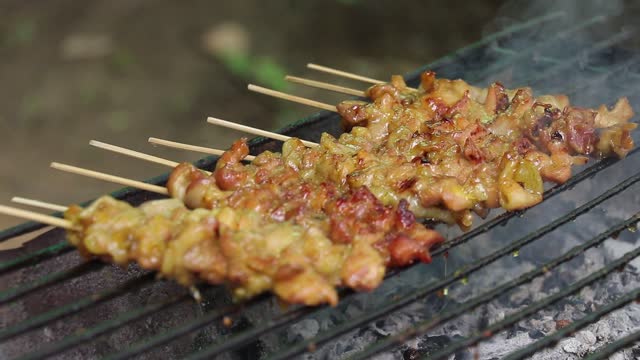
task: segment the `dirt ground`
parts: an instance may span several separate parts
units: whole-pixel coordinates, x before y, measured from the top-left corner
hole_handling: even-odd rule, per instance
[[[249,82],[280,88],[329,103],[339,101],[340,95],[283,84],[280,76],[287,73],[356,86],[363,85],[309,72],[304,65],[311,61],[374,77],[385,78],[394,73],[404,73],[482,37],[483,26],[491,20],[500,1],[362,1],[354,0],[265,2],[252,0],[221,1],[133,0],[58,0],[46,1],[0,0],[0,169],[0,203],[7,203],[11,196],[18,195],[64,204],[86,200],[114,190],[120,186],[59,172],[48,167],[52,160],[145,180],[168,169],[89,147],[88,140],[95,139],[179,161],[197,159],[202,155],[150,146],[145,139],[152,136],[223,149],[240,134],[205,124],[206,116],[210,115],[266,129],[273,129],[317,111],[311,108],[291,104],[246,91]],[[0,229],[21,221],[1,216]]]

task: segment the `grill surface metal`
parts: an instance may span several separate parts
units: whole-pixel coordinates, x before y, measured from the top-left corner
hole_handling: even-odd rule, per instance
[[[636,148],[626,159],[594,161],[578,169],[568,183],[546,189],[544,203],[525,211],[513,213],[494,212],[487,220],[476,219],[476,227],[467,233],[442,226],[437,227],[450,240],[434,252],[434,263],[390,272],[382,286],[371,294],[358,294],[342,289],[338,308],[283,307],[271,296],[265,295],[242,304],[233,304],[221,287],[202,287],[203,302],[197,304],[186,290],[133,266],[123,269],[95,261],[86,263],[64,240],[64,232],[56,228],[40,234],[21,249],[0,253],[0,357],[31,359],[53,356],[61,358],[107,357],[111,359],[172,357],[209,358],[219,355],[229,359],[254,358],[282,359],[295,357],[368,359],[401,357],[464,358],[465,352],[485,357],[482,345],[553,309],[568,303],[585,303],[584,317],[572,320],[568,326],[543,333],[509,354],[510,359],[528,358],[602,319],[626,309],[639,316],[640,277],[634,261],[640,254],[640,246],[632,231],[638,222],[640,207],[640,157]],[[640,109],[640,57],[616,45],[633,34],[627,30],[586,42],[579,34],[608,20],[603,17],[585,19],[569,28],[563,26],[563,13],[552,13],[507,28],[407,76],[410,85],[416,86],[420,71],[433,68],[440,77],[461,78],[480,85],[499,80],[508,87],[531,85],[537,93],[564,93],[580,106],[596,106],[626,95],[636,110]],[[315,141],[323,131],[338,135],[341,130],[338,116],[324,111],[283,129],[283,133]],[[617,337],[590,351],[591,359],[601,359],[633,345],[640,337],[640,320],[637,327],[618,329]],[[0,233],[0,241],[41,233],[39,224],[27,223]],[[136,205],[155,197],[150,193],[125,188],[113,195]],[[622,285],[588,305],[585,293],[606,287],[613,279]],[[259,138],[251,142],[252,153],[278,149],[279,143]],[[572,56],[555,57],[546,55],[559,47]],[[509,303],[507,314],[491,313],[500,304]],[[212,157],[201,160],[197,165],[210,168],[216,160]],[[168,175],[162,175],[148,182],[162,184]],[[624,251],[608,251],[612,242]],[[429,345],[418,351],[412,351],[419,343]],[[551,288],[536,294],[541,285]],[[640,136],[635,132],[635,142],[640,145]]]

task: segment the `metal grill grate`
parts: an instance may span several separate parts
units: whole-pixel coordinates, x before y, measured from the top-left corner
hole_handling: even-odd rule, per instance
[[[580,52],[568,59],[533,56],[554,43],[569,41],[570,37],[586,28],[607,21],[603,16],[590,19],[557,34],[553,39],[541,39],[524,51],[514,51],[505,45],[516,36],[542,24],[549,26],[562,20],[563,13],[553,13],[509,28],[426,66],[445,77],[465,77],[477,82],[493,80],[500,71],[508,67],[525,76],[506,78],[507,85],[533,84],[540,91],[560,90],[570,95],[579,95],[605,80],[609,83],[619,75],[640,77],[629,70],[639,64],[640,59],[624,52],[620,59],[604,65],[597,63],[601,56],[614,56],[608,53],[618,43],[632,35],[628,30],[582,47]],[[268,359],[283,359],[295,357],[326,344],[439,292],[479,272],[489,265],[550,234],[628,190],[640,181],[640,172],[609,188],[599,195],[543,226],[514,241],[508,242],[496,250],[459,268],[455,273],[417,287],[404,296],[389,298],[376,306],[310,338],[273,351]],[[433,316],[351,355],[356,359],[365,359],[426,333],[443,323],[472,311],[512,290],[548,273],[636,224],[640,218],[640,214],[634,214],[585,242],[535,268],[469,299],[452,309]],[[487,325],[431,354],[429,358],[444,358],[486,339],[549,306],[560,301],[605,278],[640,255],[640,248],[635,248],[596,271],[553,294],[530,304],[500,321]],[[95,325],[46,344],[21,359],[34,359],[57,355],[150,316],[162,312],[170,313],[176,306],[190,302],[189,295],[179,289],[163,300],[128,309]],[[8,341],[32,331],[42,331],[56,321],[137,291],[154,282],[154,274],[143,272],[113,287],[45,311],[0,329],[0,341]],[[273,297],[264,295],[241,305],[223,303],[198,316],[111,354],[108,359],[123,359],[144,353],[218,323],[226,316],[234,317],[246,311],[273,303]],[[188,358],[194,359],[208,358],[255,343],[259,338],[321,313],[332,314],[335,309],[294,307],[261,322],[257,325],[225,336],[219,340],[197,346]],[[90,262],[39,277],[28,283],[4,289],[0,292],[0,306],[9,307],[26,297],[46,293],[47,289],[57,284],[65,285],[83,276],[103,270],[107,265],[97,262]],[[522,359],[555,343],[617,309],[640,298],[640,289],[636,289],[602,306],[583,318],[509,355],[508,359]],[[26,255],[0,263],[0,277],[31,270],[46,261],[54,261],[74,249],[62,240],[62,231],[51,231],[47,238],[53,245]],[[567,183],[545,190],[543,204],[594,177],[617,164],[633,170],[640,150],[636,148],[622,162],[606,159],[592,164],[573,176]],[[443,255],[485,234],[494,233],[512,219],[520,217],[538,207],[529,210],[500,214],[464,234],[455,237],[433,252],[434,256]],[[322,131],[339,133],[335,114],[321,113],[283,130],[288,134],[313,139]],[[589,359],[602,359],[638,341],[640,332],[635,332],[604,347],[590,355]],[[1,240],[38,230],[38,224],[25,224],[0,234]],[[149,195],[129,189],[114,194],[135,204],[147,200]],[[564,81],[564,88],[554,88],[554,76],[568,69],[566,76],[576,78],[576,82]],[[278,144],[262,139],[252,142],[252,151],[274,149]],[[344,288],[339,294],[344,303],[356,297],[376,295],[360,295]],[[390,271],[385,280],[402,276],[408,269]],[[529,72],[516,70],[534,65],[539,70],[534,76]],[[410,85],[415,84],[422,69],[408,77]],[[197,165],[211,166],[216,159],[206,158]],[[149,181],[158,185],[166,180],[165,175]],[[622,89],[607,94],[607,101],[615,98]],[[207,292],[216,292],[216,288],[207,288]],[[584,59],[594,59],[583,64]]]

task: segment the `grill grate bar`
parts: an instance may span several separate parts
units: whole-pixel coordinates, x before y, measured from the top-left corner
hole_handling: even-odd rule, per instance
[[[615,301],[600,307],[595,311],[585,316],[579,320],[575,321],[564,327],[524,348],[514,352],[504,358],[509,360],[524,359],[529,357],[536,352],[554,345],[560,340],[591,324],[595,323],[604,316],[636,300],[640,297],[640,287],[620,297]],[[640,247],[624,255],[633,253],[640,256]],[[616,267],[612,267],[609,272],[615,271]],[[633,258],[627,257],[629,262]]]
[[[441,324],[459,316],[499,297],[505,293],[534,279],[545,274],[549,271],[578,256],[587,250],[597,246],[621,231],[637,223],[640,218],[640,213],[620,223],[619,223],[585,243],[574,247],[561,256],[554,259],[541,266],[495,288],[463,303],[455,306],[456,308],[424,321],[418,325],[393,336],[384,339],[367,348],[362,352],[353,357],[352,359],[367,359],[380,352],[388,349],[420,334],[423,334]]]
[[[44,287],[84,274],[101,269],[103,267],[101,262],[89,261],[91,262],[85,262],[70,269],[39,278],[23,286],[11,288],[0,292],[0,306],[7,302],[30,293]]]
[[[605,40],[595,43],[588,49],[581,52],[569,59],[557,62],[557,65],[550,67],[541,74],[534,77],[529,77],[520,81],[520,83],[526,84],[534,88],[536,84],[540,84],[544,78],[561,70],[571,67],[574,63],[578,63],[589,55],[610,47],[615,44],[623,41],[629,38],[635,31],[630,30],[624,30]]]
[[[462,267],[452,275],[420,289],[415,290],[404,298],[393,301],[370,311],[358,318],[353,318],[312,339],[308,339],[297,344],[283,352],[275,355],[272,359],[280,359],[289,358],[302,353],[311,345],[319,345],[324,343],[377,319],[383,317],[432,293],[466,277],[473,272],[490,264],[500,258],[513,252],[543,236],[566,223],[589,211],[608,199],[625,190],[640,180],[640,172],[636,174],[588,202],[543,227],[472,263]],[[248,337],[240,333],[240,337],[246,337],[245,342],[250,341]],[[264,328],[263,334],[274,329]],[[216,349],[209,349],[211,352]]]
[[[496,46],[491,48],[492,50],[503,53],[509,56],[504,62],[495,62],[475,74],[469,81],[470,83],[482,81],[503,69],[510,64],[514,63],[515,61],[530,58],[534,56],[538,52],[551,44],[547,41],[541,41],[523,51],[515,51],[507,48]],[[596,24],[604,22],[607,18],[606,16],[599,15],[582,22],[564,31],[555,35],[550,41],[556,41]],[[558,60],[545,57],[537,57],[544,61],[557,62]]]
[[[506,212],[490,220],[462,235],[446,242],[437,249],[432,252],[432,256],[436,256],[442,254],[468,241],[474,237],[487,232],[497,226],[502,225],[512,218],[523,215],[530,209],[525,209],[518,211]],[[573,176],[566,182],[560,185],[555,186],[547,190],[543,194],[543,202],[544,202],[564,191],[570,189],[586,179],[591,177],[620,161],[612,158],[607,158],[600,161],[579,173]],[[640,148],[634,148],[627,156],[633,156],[639,152]]]
[[[505,29],[489,35],[476,42],[461,48],[458,50],[450,54],[436,60],[420,68],[417,72],[420,73],[435,67],[440,66],[455,59],[472,50],[480,48],[493,42],[500,38],[540,25],[543,23],[555,20],[567,15],[562,11],[557,11],[532,19],[528,21],[511,26]]]
[[[5,230],[0,231],[0,243],[9,239],[36,231],[44,228],[50,226],[39,222],[29,221]],[[107,194],[117,199],[124,199],[131,196],[133,198],[140,194],[151,194],[147,192],[130,187],[124,187],[109,194]],[[167,179],[167,175],[160,175],[144,181],[147,183],[157,185],[164,183]],[[95,199],[78,204],[83,207],[90,205]],[[57,217],[62,217],[63,213],[59,212],[56,212],[49,214]],[[151,195],[154,196],[157,198],[157,195]]]
[[[66,242],[62,242],[37,251],[33,253],[15,259],[0,263],[0,275],[24,267],[38,263],[49,258],[67,253],[75,249],[76,248]]]
[[[564,289],[556,293],[530,305],[518,312],[507,317],[503,320],[495,323],[467,338],[454,343],[430,356],[430,358],[439,359],[449,356],[460,350],[476,344],[486,338],[490,337],[494,334],[510,327],[520,321],[546,307],[554,303],[564,299],[578,292],[584,288],[602,279],[611,273],[626,265],[629,262],[640,255],[640,248],[636,248],[615,261]],[[586,317],[596,320],[607,314],[636,300],[640,295],[640,288],[634,290],[615,301],[607,305],[601,307]]]
[[[583,81],[579,84],[573,84],[563,93],[570,98],[578,93],[578,91],[589,87],[591,83],[598,83],[605,80],[610,77],[613,76],[619,72],[626,70],[631,66],[639,61],[640,59],[639,57],[634,57],[619,64],[609,69],[609,71],[598,76],[597,79],[592,79],[585,81]]]
[[[633,333],[611,343],[601,347],[594,353],[586,357],[585,360],[593,360],[608,359],[612,355],[617,352],[626,348],[640,341],[640,331],[636,331],[638,332]]]
[[[223,341],[211,345],[204,349],[203,351],[191,354],[184,360],[207,359],[230,350],[240,347],[266,333],[266,332],[276,330],[286,325],[296,321],[307,315],[312,313],[315,309],[308,307],[296,309],[296,311],[287,313],[274,320],[266,321],[264,328],[253,328],[237,335],[231,336]]]
[[[200,329],[217,321],[223,317],[233,313],[245,307],[265,301],[269,301],[269,296],[265,294],[251,300],[245,304],[233,304],[218,308],[211,312],[206,314],[194,321],[155,336],[145,341],[137,343],[125,350],[108,357],[104,360],[125,359],[129,358],[149,350],[154,347],[167,343],[179,337]],[[286,316],[291,316],[295,318],[299,317],[306,308],[300,308],[287,314]]]
[[[166,302],[148,305],[128,312],[121,316],[113,320],[104,322],[90,329],[77,333],[73,336],[67,337],[59,341],[51,343],[50,345],[42,348],[35,352],[31,353],[19,358],[21,360],[31,360],[40,359],[58,354],[68,349],[76,346],[85,341],[90,341],[96,337],[115,330],[127,324],[142,318],[156,312],[161,311],[190,298],[189,293],[176,297]]]
[[[508,55],[520,58],[523,56],[518,56],[523,53],[514,50],[502,47],[495,47],[494,50],[495,51]],[[552,64],[562,64],[567,60],[562,60],[554,57],[546,56],[536,56],[536,58],[542,62],[546,62]],[[607,67],[594,66],[590,65],[586,65],[583,70],[587,70],[600,73],[604,73],[609,72],[609,68]],[[484,79],[491,76],[489,73]],[[500,69],[496,69],[497,72]],[[532,53],[528,55],[533,55]],[[478,80],[483,80],[482,78]]]
[[[5,329],[0,331],[0,341],[16,336],[40,326],[58,319],[67,315],[75,313],[92,306],[116,297],[146,283],[155,279],[155,274],[149,273],[138,278],[128,281],[122,286],[94,295],[87,296],[73,303],[65,305],[43,313]]]

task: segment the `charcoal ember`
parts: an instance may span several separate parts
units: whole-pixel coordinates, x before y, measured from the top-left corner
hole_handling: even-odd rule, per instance
[[[438,335],[436,336],[428,336],[421,339],[418,345],[419,346],[418,350],[424,355],[427,355],[439,350],[440,350],[448,345],[452,342],[452,338],[448,336],[444,335]]]
[[[359,315],[363,312],[361,304],[357,304],[353,303],[355,304],[349,304],[345,310],[345,314],[350,318],[355,317]]]
[[[506,339],[509,339],[522,335],[522,333],[527,332],[527,330],[525,327],[518,325],[516,325],[507,330],[506,335]]]
[[[258,359],[263,357],[266,352],[264,342],[260,339],[253,339],[255,340],[233,350],[228,355],[229,360],[253,359]],[[235,317],[233,321],[229,326],[222,325],[224,326],[224,332],[235,333],[240,333],[246,331],[252,327],[253,325],[250,320],[243,316]],[[199,349],[204,348],[212,342],[211,335],[205,332],[201,332],[194,340],[194,348]]]
[[[545,336],[545,333],[539,330],[530,330],[528,333],[530,338],[535,339],[539,339]]]
[[[583,301],[586,304],[593,303],[593,302],[595,298],[595,292],[593,288],[589,287],[587,287],[580,292],[580,297]]]
[[[386,323],[385,319],[377,321],[369,327],[376,333],[383,337],[391,335],[389,331],[385,330],[385,321]]]
[[[556,325],[555,322],[551,316],[543,316],[540,318],[533,318],[528,321],[528,328],[534,331],[540,331],[546,334],[554,330]]]
[[[607,322],[599,322],[595,327],[595,333],[598,341],[607,342],[611,340],[611,328]]]
[[[503,311],[497,311],[492,315],[491,322],[496,322],[504,320],[505,316],[505,312]]]
[[[418,323],[416,322],[420,319],[414,314],[404,312],[396,315],[397,316],[388,317],[385,321],[386,326],[384,328],[392,333],[396,333],[409,327],[413,324]]]
[[[526,330],[520,329],[509,334],[508,332],[502,332],[495,335],[495,336],[480,343],[477,350],[480,359],[503,358],[511,352],[516,350],[525,346],[533,341]]]
[[[630,359],[623,354],[625,353],[617,353],[613,355],[608,359],[611,360],[625,360]]]
[[[402,353],[403,357],[404,360],[415,360],[419,359],[424,356],[423,355],[420,351],[420,350],[413,348],[408,348]]]
[[[299,341],[304,339],[308,339],[314,337],[318,333],[320,329],[320,325],[318,321],[314,319],[304,319],[290,327],[288,335],[290,337],[289,341]]]
[[[563,350],[568,353],[577,355],[582,356],[586,354],[588,350],[588,348],[578,340],[572,337],[561,341],[560,345]]]
[[[514,305],[523,305],[538,300],[539,295],[544,292],[541,291],[543,287],[545,280],[543,277],[538,277],[525,286],[520,287],[512,293],[508,300]]]
[[[379,339],[371,331],[361,332],[356,331],[350,333],[336,341],[315,351],[314,351],[312,359],[341,359],[348,358],[360,352],[368,345],[373,343]],[[393,357],[388,351],[379,355],[378,359],[392,359]]]
[[[617,258],[623,255],[627,252],[632,250],[636,248],[636,245],[623,240],[612,239],[604,243],[604,248],[608,255],[612,258]],[[637,258],[628,263],[636,269],[640,269],[640,258]]]
[[[445,348],[451,343],[462,338],[461,336],[457,335],[452,336],[452,337],[444,335],[437,335],[424,337],[418,342],[417,348],[409,348],[403,352],[403,359],[416,359],[423,358]],[[463,350],[458,352],[454,355],[454,359],[458,359],[462,360],[469,359],[473,359],[473,356],[469,350]]]
[[[583,330],[583,331],[578,332],[574,337],[580,341],[582,343],[591,346],[596,345],[594,344],[598,341],[595,335],[591,331],[587,330]]]
[[[561,310],[556,317],[557,325],[558,323],[558,328],[564,327],[568,325],[573,321],[577,319],[582,318],[585,314],[580,311],[574,306],[570,304],[564,304],[562,312]]]
[[[581,303],[577,303],[579,304],[575,304],[576,309],[581,312],[583,313],[585,312],[587,308],[585,304]]]

